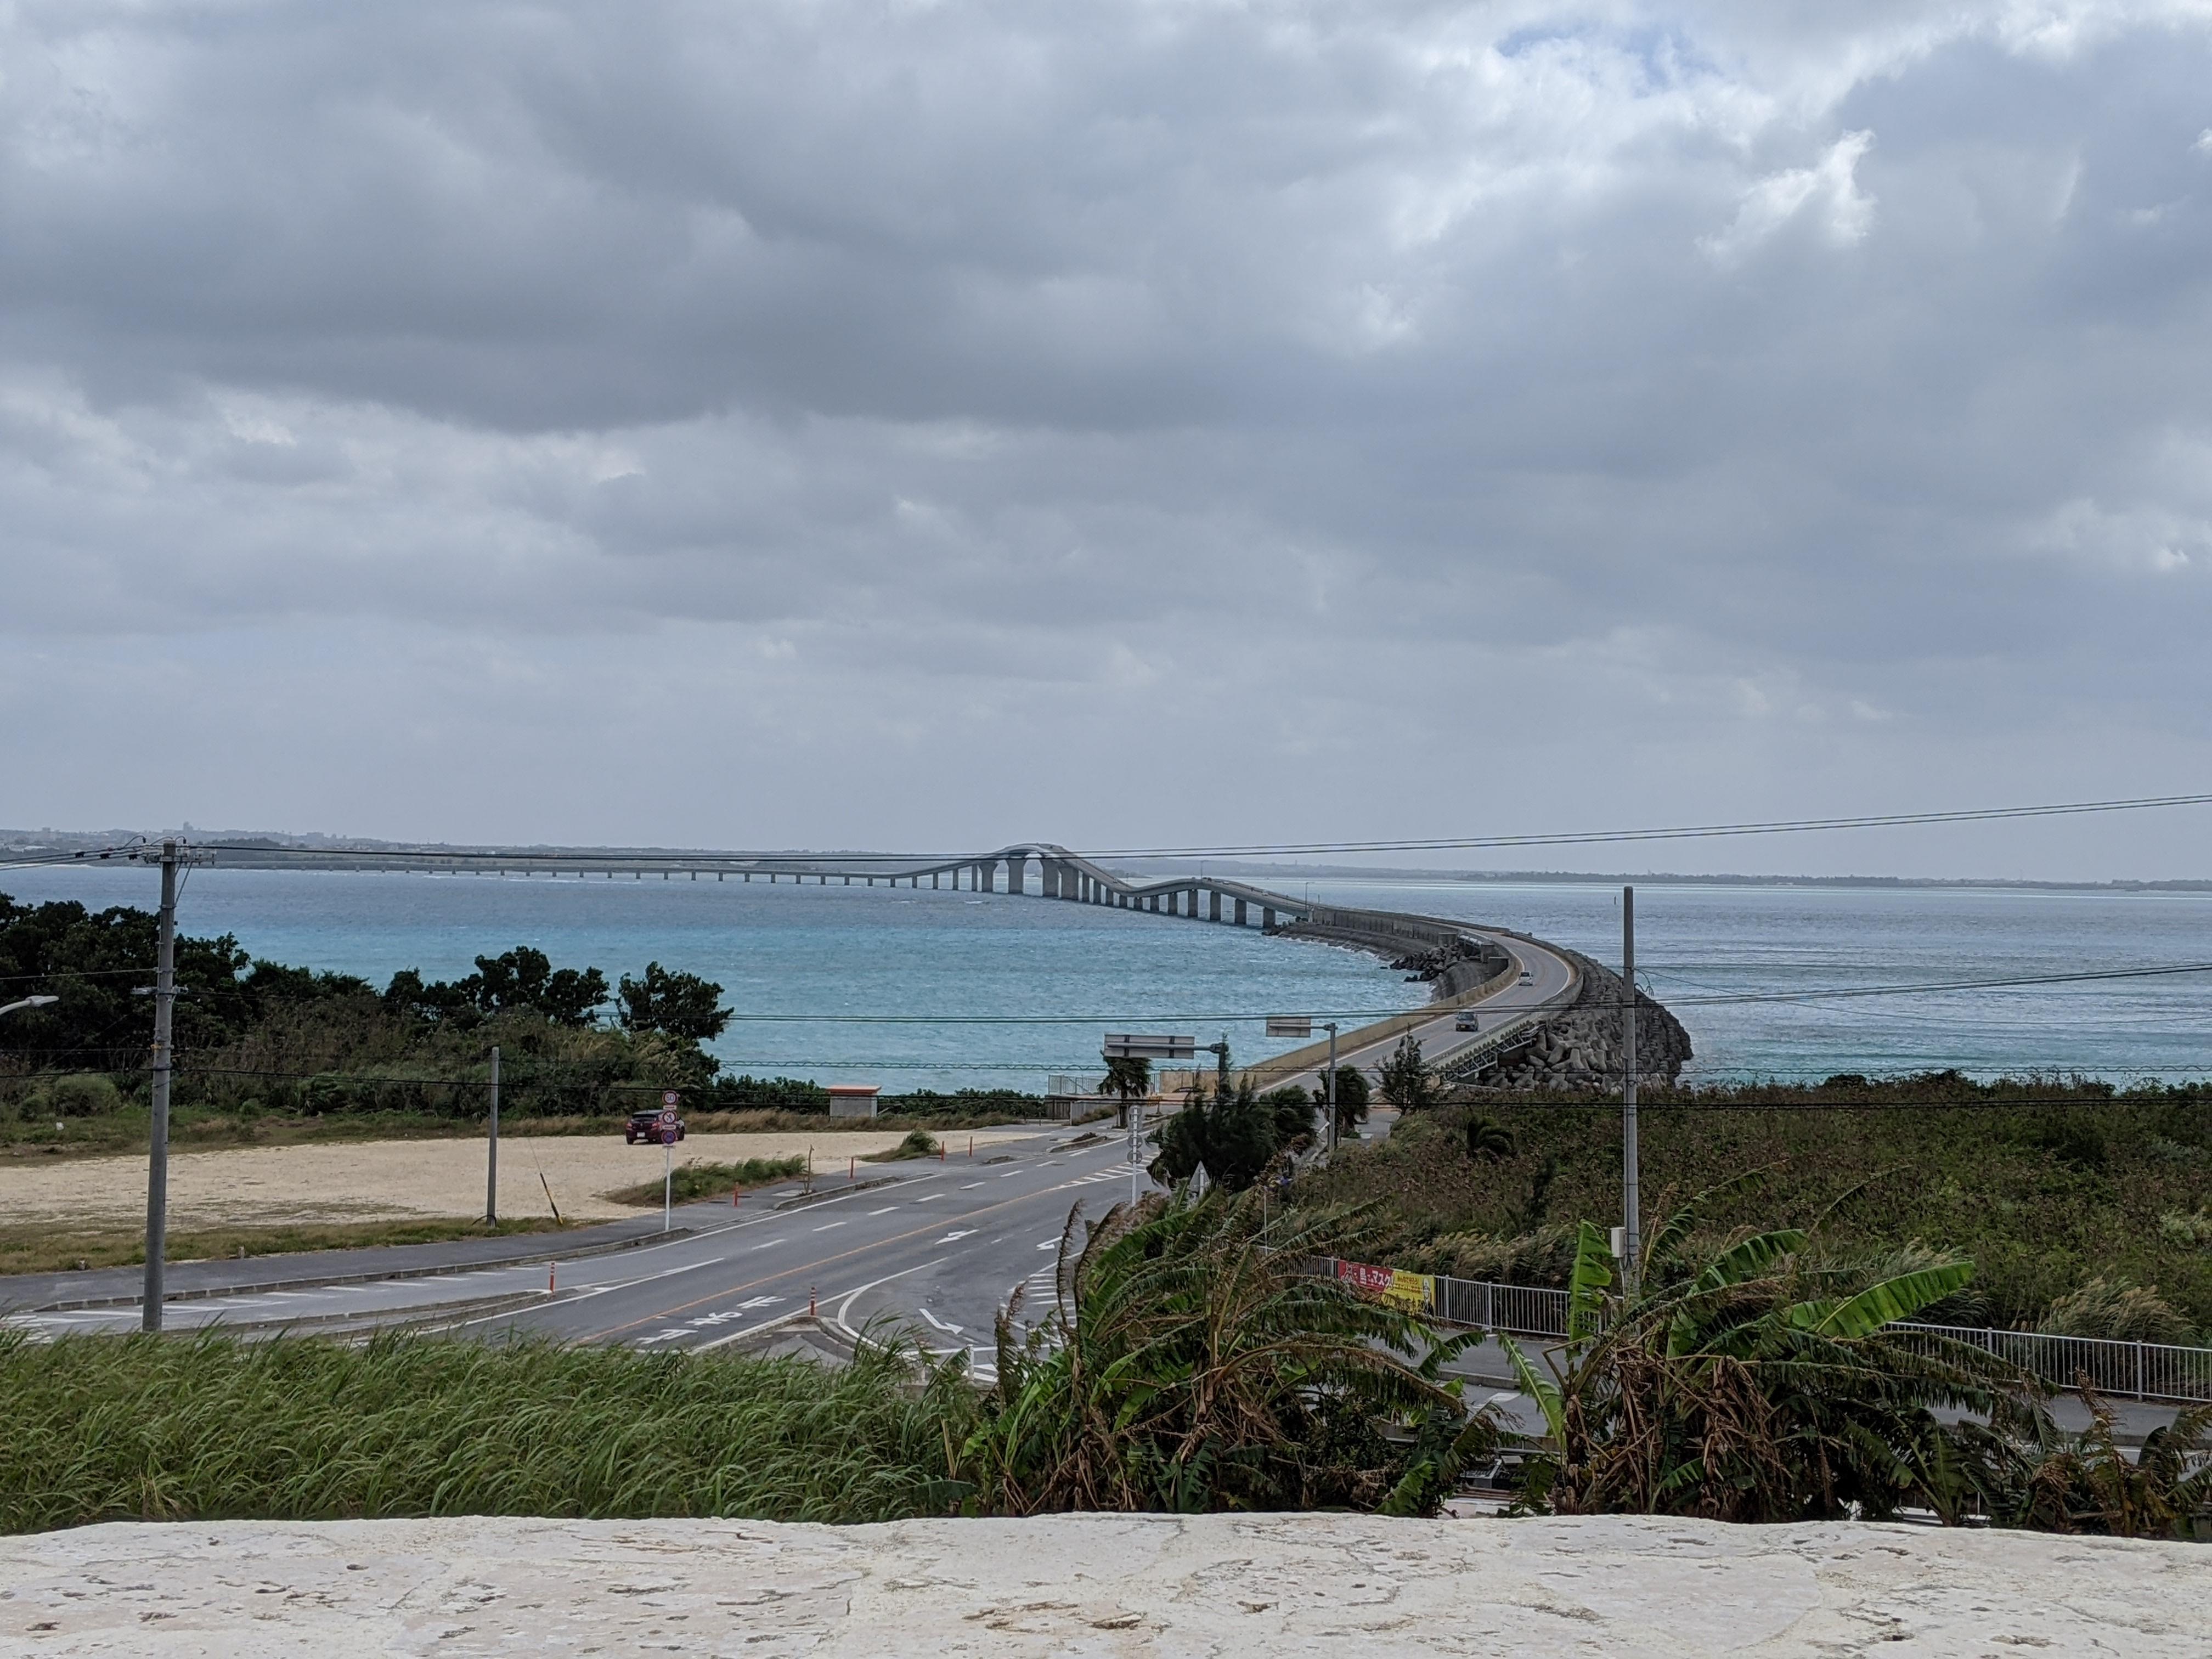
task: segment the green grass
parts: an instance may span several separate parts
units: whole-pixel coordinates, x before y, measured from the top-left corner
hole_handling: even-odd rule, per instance
[[[725,1197],[735,1188],[754,1188],[804,1176],[808,1160],[803,1154],[783,1158],[746,1159],[736,1164],[689,1160],[675,1168],[669,1181],[670,1195],[676,1203]],[[638,1206],[659,1206],[664,1200],[664,1182],[659,1177],[611,1191],[605,1195],[614,1202]]]
[[[484,1121],[404,1111],[362,1111],[309,1115],[271,1113],[240,1114],[181,1107],[172,1120],[172,1145],[179,1151],[405,1139],[483,1139]],[[143,1106],[128,1105],[99,1116],[66,1119],[58,1132],[52,1119],[0,1122],[0,1161],[143,1153],[149,1145],[149,1114]],[[939,1133],[999,1127],[1024,1121],[1010,1114],[989,1113],[920,1118],[884,1114],[871,1121],[832,1120],[825,1114],[750,1111],[685,1113],[689,1133],[895,1132],[924,1127]],[[509,1115],[502,1118],[501,1137],[620,1135],[625,1115],[540,1116]]]
[[[2199,1243],[2196,1218],[2212,1208],[2212,1096],[2187,1090],[2118,1095],[2099,1085],[2041,1083],[1985,1085],[1943,1077],[1807,1089],[1765,1086],[1645,1100],[1640,1116],[1644,1213],[1747,1170],[1773,1167],[1760,1186],[1729,1199],[1712,1216],[1714,1228],[1824,1225],[1822,1236],[1841,1247],[1924,1245],[1965,1253],[1978,1263],[1969,1310],[1996,1325],[2037,1324],[2052,1304],[2100,1275],[2153,1288],[2201,1334],[2212,1334],[2212,1249]],[[1562,1285],[1576,1218],[1618,1216],[1621,1199],[1619,1103],[1533,1104],[1486,1099],[1404,1119],[1386,1142],[1352,1151],[1298,1188],[1304,1202],[1372,1202],[1395,1232],[1393,1261],[1419,1270]],[[1489,1118],[1510,1137],[1508,1156],[1469,1158],[1463,1127],[1470,1115]]]
[[[430,1218],[355,1223],[306,1223],[184,1230],[167,1235],[167,1260],[176,1261],[437,1242],[462,1238],[533,1234],[559,1230],[548,1217],[504,1220],[491,1227],[478,1220]],[[64,1223],[45,1222],[31,1225],[0,1226],[0,1274],[41,1273],[137,1264],[143,1261],[143,1229],[107,1226],[76,1229]]]
[[[909,1131],[896,1146],[881,1152],[864,1155],[864,1161],[877,1163],[910,1160],[939,1157],[942,1149],[941,1143],[927,1131],[917,1127]]]
[[[980,1407],[972,1389],[946,1371],[918,1386],[905,1359],[867,1355],[842,1370],[799,1361],[388,1336],[355,1347],[330,1340],[68,1337],[46,1345],[0,1334],[0,1394],[7,1415],[0,1442],[0,1531],[17,1533],[115,1520],[319,1519],[478,1515],[595,1518],[714,1516],[853,1524],[948,1512],[965,1492],[947,1481],[948,1454],[971,1428]]]

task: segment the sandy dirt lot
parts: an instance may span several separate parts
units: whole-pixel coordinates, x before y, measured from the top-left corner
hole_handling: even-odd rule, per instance
[[[171,1227],[479,1216],[484,1208],[485,1148],[483,1141],[424,1139],[190,1152],[173,1154],[169,1169]],[[546,1186],[568,1219],[600,1219],[638,1212],[605,1200],[608,1190],[659,1177],[664,1164],[658,1147],[629,1146],[613,1133],[592,1137],[508,1137],[500,1146],[500,1208],[503,1218],[548,1215]],[[79,1228],[143,1222],[146,1160],[138,1154],[0,1169],[0,1219],[12,1224],[52,1222]],[[677,1160],[727,1163],[812,1153],[817,1171],[844,1170],[848,1158],[890,1148],[902,1137],[896,1132],[828,1131],[819,1133],[700,1133],[676,1147]],[[1021,1132],[1000,1129],[973,1132],[977,1152]],[[946,1137],[951,1155],[964,1158],[969,1131]]]

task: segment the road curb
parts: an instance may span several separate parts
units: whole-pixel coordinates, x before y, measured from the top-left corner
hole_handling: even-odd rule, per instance
[[[285,1279],[173,1291],[163,1296],[163,1304],[240,1295],[428,1277],[556,1261],[577,1260],[698,1235],[700,1229],[687,1227],[563,1249],[542,1249],[510,1256],[368,1272],[322,1274]],[[57,1301],[15,1309],[0,1301],[0,1311],[24,1314],[53,1313],[141,1304],[141,1296],[125,1295]]]

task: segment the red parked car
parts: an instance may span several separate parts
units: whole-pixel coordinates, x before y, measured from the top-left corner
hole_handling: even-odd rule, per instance
[[[629,1115],[624,1128],[626,1144],[660,1144],[660,1108],[650,1108],[634,1111]],[[676,1125],[677,1139],[680,1142],[685,1137],[685,1125],[679,1117]]]

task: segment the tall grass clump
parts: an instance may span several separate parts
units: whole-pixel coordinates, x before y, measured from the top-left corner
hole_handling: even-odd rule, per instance
[[[973,1431],[978,1407],[972,1387],[951,1369],[919,1370],[913,1352],[870,1351],[840,1370],[799,1361],[387,1334],[357,1346],[318,1339],[67,1337],[48,1344],[0,1334],[0,1532],[26,1532],[112,1520],[322,1519],[495,1514],[586,1518],[714,1516],[849,1523],[949,1513],[970,1489],[948,1479],[949,1455]]]
[[[971,1508],[1017,1516],[1067,1510],[1207,1510],[1351,1508],[1395,1514],[1432,1514],[1468,1458],[1496,1449],[1500,1430],[1487,1410],[1471,1414],[1440,1366],[1474,1338],[1438,1339],[1417,1318],[1305,1271],[1307,1259],[1346,1249],[1358,1237],[1343,1216],[1268,1224],[1258,1190],[1192,1199],[1187,1190],[1116,1208],[1079,1238],[1075,1215],[1064,1235],[1054,1304],[1032,1330],[1018,1328],[1018,1299],[999,1321],[997,1378],[962,1464],[977,1490]]]

